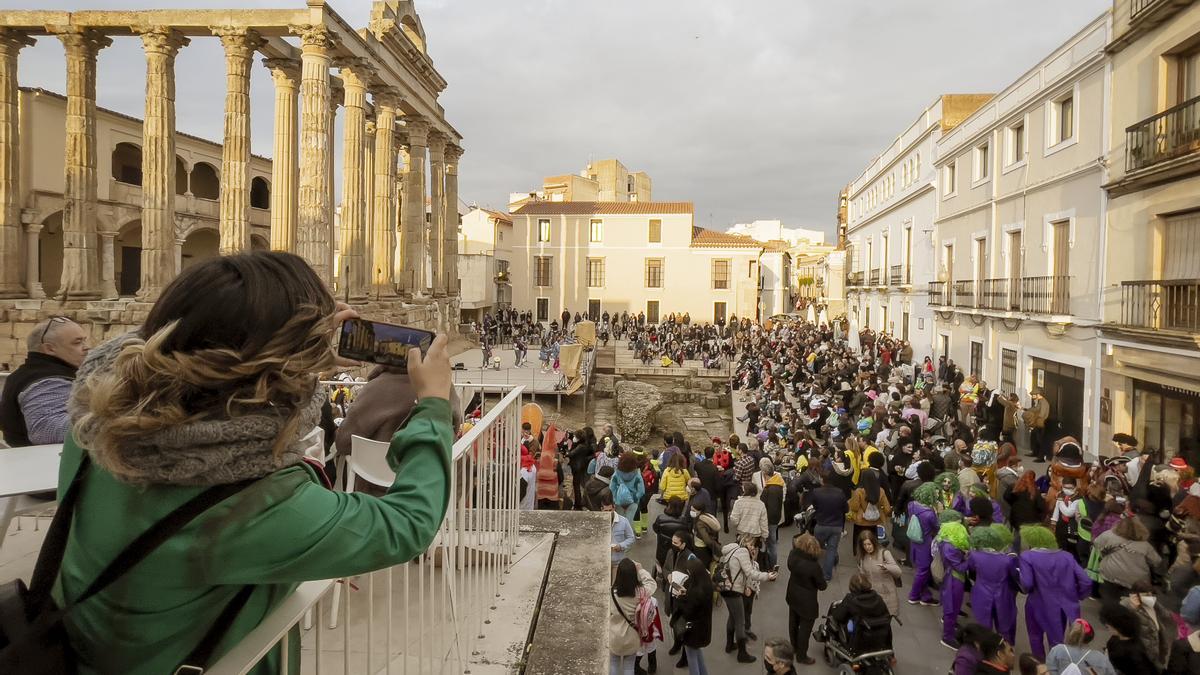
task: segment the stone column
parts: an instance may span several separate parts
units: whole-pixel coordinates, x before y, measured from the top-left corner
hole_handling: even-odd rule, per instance
[[[392,248],[390,253],[393,263],[393,278],[398,280],[411,279],[411,275],[406,271],[404,247],[406,243],[406,239],[402,224],[404,217],[406,182],[410,159],[408,142],[406,134],[398,132],[394,140],[395,155],[393,165],[396,178],[394,182],[393,207],[393,219],[391,225]]]
[[[363,169],[364,203],[363,215],[364,227],[363,259],[362,263],[364,288],[370,291],[373,282],[374,246],[374,150],[376,127],[372,110],[364,125],[363,142],[363,156],[362,163]]]
[[[445,152],[445,184],[446,224],[444,229],[443,250],[446,285],[445,292],[449,295],[458,295],[460,291],[458,265],[458,240],[460,220],[457,209],[458,201],[458,170],[462,149],[455,145],[447,145]]]
[[[330,181],[329,152],[330,103],[329,50],[333,46],[325,27],[310,25],[292,28],[302,38],[301,118],[298,208],[296,239],[296,252],[309,263],[320,278],[328,285],[333,281],[330,265],[331,244],[329,235],[332,217],[329,190]]]
[[[275,86],[275,110],[271,197],[271,249],[281,251],[294,251],[296,247],[297,199],[298,168],[297,159],[297,101],[300,72],[299,64],[289,59],[266,59],[263,64],[271,70]]]
[[[100,244],[101,290],[101,297],[105,299],[114,299],[120,296],[115,281],[115,239],[118,232],[99,232]]]
[[[63,260],[60,290],[67,298],[94,299],[101,295],[96,227],[97,217],[96,133],[96,61],[99,50],[111,44],[111,40],[94,31],[85,29],[69,29],[58,36],[64,45],[67,68],[67,108],[66,115],[64,205],[62,217],[63,245]]]
[[[0,299],[25,296],[34,297],[34,283],[38,282],[36,274],[26,279],[26,286],[22,288],[19,260],[28,252],[22,250],[20,191],[20,125],[18,79],[18,53],[24,47],[34,44],[34,40],[16,31],[0,28],[0,262]],[[34,241],[34,256],[28,258],[27,268],[36,268],[36,235]]]
[[[430,185],[430,216],[428,241],[429,261],[431,268],[431,289],[435,295],[441,295],[447,287],[445,275],[443,251],[444,230],[446,225],[446,206],[444,196],[445,160],[444,161],[445,136],[439,132],[432,132],[429,137]]]
[[[326,156],[327,164],[326,184],[327,200],[330,210],[330,217],[328,223],[328,232],[326,236],[329,243],[327,249],[328,264],[332,277],[335,281],[340,281],[340,271],[333,266],[337,257],[336,253],[339,246],[337,235],[339,217],[335,195],[335,160],[336,142],[335,121],[338,107],[343,105],[345,91],[341,82],[331,78],[330,87],[330,103],[329,108],[327,150]],[[338,286],[340,295],[343,286]]]
[[[371,294],[377,297],[394,296],[396,283],[393,275],[395,240],[395,210],[392,205],[395,188],[395,124],[398,99],[392,92],[375,92],[376,126],[374,150],[372,228]]]
[[[164,26],[154,26],[141,32],[147,60],[146,95],[146,109],[143,126],[143,185],[141,276],[138,299],[154,300],[174,275],[175,263],[175,135],[175,59],[179,49],[190,41],[175,30]]]
[[[26,287],[28,291],[28,297],[35,299],[46,298],[40,279],[39,235],[43,226],[41,222],[32,222],[25,225],[25,254],[27,263],[26,268]],[[6,267],[17,269],[17,265],[6,265]]]
[[[367,169],[364,164],[364,134],[366,122],[366,83],[369,78],[368,66],[362,59],[353,59],[339,64],[344,90],[345,114],[344,118],[342,206],[340,216],[340,257],[339,270],[343,286],[338,295],[360,301],[366,298],[366,281],[364,257],[368,226],[365,216],[367,193],[367,175],[373,176],[373,167]]]
[[[426,230],[425,211],[425,169],[429,128],[425,121],[416,117],[407,117],[406,122],[409,145],[409,159],[406,180],[403,222],[405,269],[411,284],[409,288],[413,294],[424,293],[426,288],[424,263],[426,255],[424,234]]]
[[[177,238],[174,240],[173,261],[175,274],[178,275],[182,270],[182,248],[185,242],[185,238]]]
[[[227,87],[225,102],[222,165],[220,185],[219,250],[222,256],[250,250],[250,194],[252,177],[250,173],[251,141],[249,84],[251,67],[255,53],[262,41],[257,33],[246,27],[214,27],[213,34],[220,37],[225,53]]]

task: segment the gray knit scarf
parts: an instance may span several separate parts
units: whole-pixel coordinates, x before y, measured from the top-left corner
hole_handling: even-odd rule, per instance
[[[125,466],[118,467],[94,454],[92,460],[123,482],[138,484],[166,484],[196,486],[227,484],[260,477],[302,462],[304,446],[300,441],[318,424],[325,395],[318,386],[302,411],[295,438],[290,439],[284,452],[276,456],[272,449],[290,414],[291,409],[265,408],[260,412],[229,418],[197,421],[150,433],[125,446],[121,453]],[[104,424],[105,420],[93,417],[87,425],[78,424],[81,416],[86,413],[79,395],[90,386],[90,375],[109,369],[125,346],[142,339],[133,332],[112,339],[91,350],[80,368],[68,407],[73,438],[81,448],[89,448],[97,425]]]

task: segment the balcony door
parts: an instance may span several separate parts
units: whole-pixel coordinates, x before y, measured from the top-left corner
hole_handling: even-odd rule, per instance
[[[1196,330],[1200,325],[1200,276],[1200,212],[1191,212],[1166,218],[1161,282],[1159,286],[1161,295],[1159,302],[1163,312],[1162,327],[1177,330]]]
[[[1070,221],[1060,221],[1052,224],[1053,245],[1051,292],[1049,314],[1069,314],[1069,306],[1070,262],[1069,254],[1070,246]]]
[[[1020,285],[1023,274],[1024,252],[1022,231],[1017,230],[1009,233],[1008,288],[1008,307],[1011,311],[1020,309]]]
[[[904,229],[904,279],[905,283],[912,283],[912,228],[908,227]]]

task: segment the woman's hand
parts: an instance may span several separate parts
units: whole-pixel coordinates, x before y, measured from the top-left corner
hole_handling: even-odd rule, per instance
[[[440,333],[433,341],[426,354],[422,357],[419,347],[409,350],[407,361],[407,370],[418,399],[437,398],[449,400],[452,382],[449,358],[447,351],[448,337]]]
[[[343,322],[347,320],[360,318],[359,313],[344,302],[335,302],[335,311],[332,317],[335,332],[340,333],[340,327]],[[338,356],[335,351],[335,361],[338,366],[343,367],[357,367],[363,365],[358,361]]]

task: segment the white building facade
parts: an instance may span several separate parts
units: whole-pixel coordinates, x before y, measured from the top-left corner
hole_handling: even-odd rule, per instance
[[[929,283],[929,302],[935,314],[934,350],[1003,393],[1016,392],[1027,406],[1030,390],[1040,389],[1051,404],[1051,418],[1062,425],[1062,431],[1081,440],[1088,455],[1098,454],[1097,427],[1092,413],[1096,388],[1097,329],[1102,317],[1101,293],[1105,210],[1103,158],[1107,151],[1109,80],[1105,49],[1111,27],[1107,11],[950,131],[936,140],[935,166],[937,171],[936,278]]]

